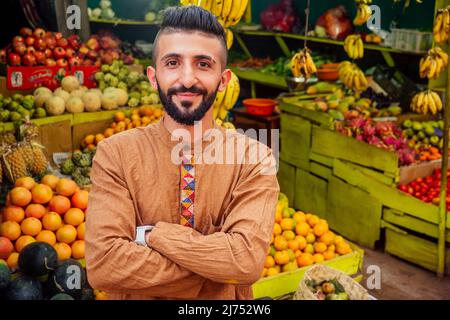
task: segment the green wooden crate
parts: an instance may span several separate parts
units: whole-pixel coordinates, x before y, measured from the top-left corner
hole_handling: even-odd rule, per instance
[[[327,181],[302,170],[297,168],[295,176],[296,183],[295,184],[294,207],[302,210],[306,212],[310,212],[318,215],[321,217],[325,218],[327,214],[327,194],[328,190]]]
[[[299,116],[311,122],[316,125],[318,125],[326,129],[330,129],[330,130],[334,129],[334,119],[327,114],[322,112],[310,110],[292,104],[280,102],[279,106],[280,110],[287,113]]]
[[[386,228],[385,233],[386,237],[385,246],[385,251],[390,254],[423,267],[432,271],[436,271],[438,262],[438,248],[437,243],[419,237],[408,233],[406,231],[391,225],[389,223],[385,223]],[[446,249],[445,273],[450,273],[450,249]]]
[[[305,170],[309,170],[309,156],[311,140],[311,123],[297,116],[290,115],[285,113],[281,113],[281,150],[280,155],[283,160],[294,166]]]
[[[348,161],[365,167],[372,168],[390,173],[393,175],[398,175],[398,158],[395,154],[370,145],[364,142],[359,141],[353,138],[345,136],[337,132],[331,131],[313,125],[312,132],[312,140],[311,151],[318,154],[329,157]]]
[[[305,267],[292,271],[261,279],[252,285],[254,299],[265,297],[277,298],[290,293],[295,292],[306,271],[311,267]],[[350,243],[353,250],[352,253],[329,260],[322,263],[323,264],[341,271],[349,275],[354,275],[361,271],[363,261],[364,251],[356,246]]]
[[[312,161],[310,163],[310,172],[315,175],[324,179],[328,181],[332,175],[333,173],[332,168],[330,168],[319,163]]]
[[[278,174],[277,176],[280,187],[280,191],[288,196],[289,202],[289,207],[293,207],[294,205],[295,192],[294,194],[295,187],[295,168],[282,160],[280,160]]]
[[[327,167],[332,168],[333,166],[334,159],[330,157],[328,157],[315,153],[311,151],[310,154],[310,160],[321,164]]]
[[[332,176],[328,183],[327,219],[330,226],[345,237],[352,241],[367,247],[374,248],[376,241],[380,239],[381,220],[382,210],[382,203],[368,193],[361,189],[351,185],[342,180]]]

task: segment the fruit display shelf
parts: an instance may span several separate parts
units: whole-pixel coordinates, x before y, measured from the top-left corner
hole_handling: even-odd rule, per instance
[[[311,266],[304,267],[291,271],[260,279],[252,287],[254,299],[256,299],[264,297],[277,298],[293,293],[297,290],[298,285],[307,271]],[[340,256],[321,263],[325,265],[339,270],[351,276],[354,276],[358,274],[362,268],[363,262],[364,251],[350,242],[350,245],[352,252],[346,255]]]
[[[91,23],[108,24],[116,26],[120,25],[129,26],[152,26],[156,27],[160,24],[154,22],[150,23],[151,22],[133,20],[129,20],[117,19],[113,20],[99,19],[95,19],[91,18],[89,21]]]
[[[289,89],[288,88],[285,77],[278,76],[272,74],[264,73],[256,69],[246,69],[234,67],[229,68],[237,75],[239,79],[253,82],[285,90]]]

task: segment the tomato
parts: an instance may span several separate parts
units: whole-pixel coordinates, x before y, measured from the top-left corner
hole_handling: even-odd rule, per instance
[[[418,183],[422,183],[423,179],[421,178],[417,178],[415,181]]]
[[[431,184],[433,181],[433,177],[429,176],[425,178],[425,182],[428,184]]]
[[[406,192],[407,192],[408,188],[406,185],[400,185],[399,188],[401,191]]]
[[[414,195],[416,198],[421,198],[422,196],[423,195],[419,192],[415,192]]]
[[[408,187],[408,188],[407,192],[412,195],[414,191],[412,187]]]

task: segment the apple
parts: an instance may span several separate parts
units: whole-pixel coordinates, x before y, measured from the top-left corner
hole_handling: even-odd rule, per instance
[[[59,59],[65,58],[66,54],[66,50],[60,47],[56,47],[58,48],[55,48],[53,52],[53,56],[58,60]]]
[[[68,38],[68,40],[69,44],[72,49],[77,50],[80,48],[80,39],[78,35],[73,35]]]
[[[42,51],[36,51],[34,54],[34,56],[36,59],[37,64],[42,65],[44,65],[46,60],[46,57],[44,52]]]
[[[87,54],[88,58],[89,58],[93,60],[96,60],[98,57],[99,56],[97,52],[92,50],[90,52],[89,50],[88,56]]]
[[[57,41],[61,39],[62,37],[63,39],[63,36],[61,32],[57,32],[56,34],[55,32],[55,38]]]
[[[67,48],[66,51],[66,57],[69,58],[69,59],[74,57],[75,55],[75,51],[73,49],[69,48]]]
[[[91,49],[92,50],[98,51],[100,49],[100,45],[98,40],[95,38],[90,37],[92,38],[88,39],[87,44],[86,42],[87,47]]]
[[[24,27],[25,28],[21,28],[19,34],[23,37],[27,37],[32,35],[33,33],[32,29]]]
[[[56,39],[53,37],[45,37],[45,41],[44,39],[47,48],[52,49],[52,50],[56,47],[57,43]]]
[[[60,60],[59,58],[56,62],[57,66],[62,67],[67,67],[68,65],[68,61],[66,59],[62,58]]]
[[[69,43],[67,39],[63,38],[62,38],[58,40],[57,41],[57,46],[61,47],[65,49],[68,47]]]
[[[120,60],[120,56],[119,52],[115,51],[112,51],[111,53],[113,60]]]
[[[36,51],[37,50],[33,47],[27,47],[26,52],[27,54],[31,54],[34,55],[34,54]]]
[[[25,54],[23,57],[23,65],[28,66],[32,66],[36,65],[36,59],[34,55],[30,54]]]
[[[81,59],[80,59],[77,57],[73,57],[69,59],[69,62],[68,60],[69,65],[74,66],[80,66],[81,64]]]
[[[42,38],[36,38],[34,45],[34,47],[36,50],[40,50],[42,51],[46,49],[46,41]]]
[[[12,42],[13,44],[13,46],[20,44],[22,44],[26,41],[25,40],[22,36],[18,36],[14,37]]]
[[[56,66],[56,61],[54,59],[48,58],[45,61],[45,65],[48,67],[52,67]]]
[[[51,49],[47,48],[47,50],[46,48],[44,52],[46,57],[47,58],[52,58],[53,56],[53,51]]]
[[[88,47],[84,44],[82,44],[79,50],[79,53],[85,55],[87,55],[89,52],[90,51]]]
[[[10,53],[8,56],[9,64],[12,66],[20,66],[21,64],[21,58],[18,54],[14,53]]]
[[[14,52],[20,55],[21,56],[23,56],[26,52],[27,48],[24,43],[20,43],[14,46]]]
[[[47,31],[44,38],[54,38],[55,37],[53,32],[49,31]]]
[[[46,31],[44,29],[40,28],[36,28],[33,33],[34,36],[38,38],[44,38],[46,34]]]
[[[25,39],[25,44],[29,47],[34,46],[34,44],[36,40],[36,38],[32,36],[30,36]]]

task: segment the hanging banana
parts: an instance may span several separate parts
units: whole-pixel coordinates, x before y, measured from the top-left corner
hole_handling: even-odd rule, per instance
[[[311,52],[308,48],[304,48],[299,52],[295,54],[291,61],[291,70],[294,77],[298,77],[302,76],[306,78],[310,77],[318,71],[313,60],[311,56]]]

